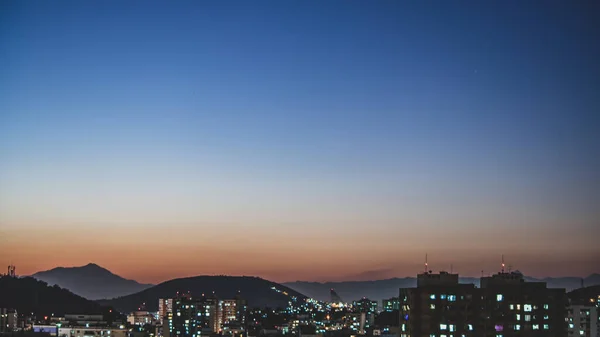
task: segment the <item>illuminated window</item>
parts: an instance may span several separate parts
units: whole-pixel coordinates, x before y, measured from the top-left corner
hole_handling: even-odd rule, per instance
[[[539,330],[539,324],[534,324],[532,327],[533,330]]]
[[[516,314],[516,320],[519,321],[521,320],[521,315],[520,314]]]
[[[436,295],[435,294],[431,294],[430,297],[430,299],[435,299],[436,297]]]
[[[549,309],[549,305],[548,304],[544,304],[543,308],[544,306],[544,309],[548,310]]]
[[[469,331],[473,331],[473,325],[472,324],[468,324],[468,327]]]
[[[527,314],[525,315],[524,316],[524,320],[528,322],[531,321],[531,315]]]
[[[532,310],[532,305],[528,304],[525,304],[524,307],[524,311],[527,312],[531,312]]]
[[[514,310],[514,305],[512,304],[510,304],[509,308],[510,306],[510,310]]]
[[[497,294],[496,298],[497,302],[499,302],[503,301],[503,295],[501,294]]]
[[[520,330],[520,326],[521,325],[517,324],[514,326],[514,330]]]
[[[441,296],[440,294],[440,299],[444,300],[445,298],[446,300],[446,295],[442,294]]]
[[[430,304],[430,309],[433,309],[431,310],[435,309],[435,304]]]
[[[447,325],[445,324],[440,324],[440,330],[447,330]]]
[[[549,325],[548,324],[544,324],[543,326],[544,330],[548,330],[549,329]]]
[[[456,295],[448,295],[448,301],[454,302],[455,300],[456,302]]]

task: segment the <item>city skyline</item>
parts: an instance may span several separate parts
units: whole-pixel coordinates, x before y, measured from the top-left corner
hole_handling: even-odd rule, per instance
[[[491,5],[468,0],[469,10],[456,3],[425,4],[402,2],[285,2],[177,3],[61,2],[27,1],[0,4],[0,265],[16,264],[18,274],[95,262],[126,278],[155,283],[177,277],[211,274],[254,275],[277,281],[404,277],[420,272],[426,252],[433,270],[454,270],[469,277],[497,271],[502,253],[513,267],[530,276],[586,276],[596,272],[600,253],[597,237],[600,214],[600,113],[600,30],[593,2],[540,4],[511,1]]]

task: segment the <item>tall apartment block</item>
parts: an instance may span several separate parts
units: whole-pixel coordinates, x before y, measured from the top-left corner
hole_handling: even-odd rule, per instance
[[[489,277],[481,277],[479,289],[472,284],[460,284],[458,275],[445,272],[436,273],[427,272],[417,275],[417,288],[404,288],[399,291],[400,311],[401,337],[517,337],[561,337],[567,335],[566,314],[567,300],[565,289],[549,289],[544,282],[525,282],[521,274],[502,272]]]

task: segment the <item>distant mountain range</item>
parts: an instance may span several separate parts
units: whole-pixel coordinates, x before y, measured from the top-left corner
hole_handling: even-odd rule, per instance
[[[76,295],[65,289],[55,286],[50,286],[44,282],[28,277],[19,278],[4,276],[0,276],[0,308],[11,308],[15,309],[20,313],[34,313],[39,316],[62,315],[72,313],[90,314],[103,313],[108,310],[97,303]]]
[[[210,276],[202,276],[170,280],[155,286],[125,279],[95,264],[91,263],[85,266],[68,268],[60,267],[47,271],[37,273],[32,276],[51,285],[55,284],[85,298],[93,300],[101,300],[100,303],[113,305],[124,312],[137,309],[144,302],[149,310],[156,310],[158,298],[169,298],[174,296],[176,292],[190,291],[194,297],[214,292],[221,298],[233,298],[239,289],[251,306],[263,307],[267,306],[271,307],[286,306],[289,299],[284,293],[301,298],[309,297],[324,301],[330,301],[330,289],[334,288],[339,296],[347,302],[365,297],[376,300],[398,296],[399,288],[416,287],[416,278],[412,277],[365,281],[326,282],[324,283],[299,281],[279,284],[256,277]],[[525,276],[527,282],[543,281],[551,288],[564,288],[568,291],[581,287],[581,277],[546,278],[540,279]],[[600,274],[592,274],[583,280],[585,286],[600,285]],[[460,282],[479,285],[479,278],[466,277],[460,278]],[[280,292],[273,290],[272,287],[277,288]]]
[[[416,278],[412,277],[396,278],[372,281],[325,282],[326,283],[300,281],[284,283],[282,284],[286,286],[317,300],[326,301],[330,301],[330,289],[334,288],[337,294],[345,301],[350,301],[366,297],[372,300],[379,300],[398,296],[399,288],[416,287]],[[550,288],[564,288],[568,291],[581,287],[581,278],[575,277],[547,278],[539,279],[525,276],[525,280],[529,282],[546,282]],[[585,286],[600,285],[600,274],[592,274],[583,280]],[[466,277],[460,279],[460,283],[471,283],[479,286],[479,278]]]
[[[104,305],[110,305],[123,312],[129,312],[137,309],[142,303],[146,303],[146,309],[152,311],[158,310],[158,298],[173,298],[177,292],[190,292],[192,296],[198,297],[204,294],[214,294],[220,298],[234,298],[239,291],[241,298],[247,299],[249,307],[286,307],[292,295],[302,300],[306,298],[304,295],[282,285],[256,277],[236,276],[199,276],[193,277],[176,279],[165,282],[137,293],[110,300],[97,301]]]
[[[141,291],[153,286],[150,284],[141,284],[133,280],[126,279],[114,274],[108,270],[92,263],[79,267],[60,267],[49,270],[36,273],[31,276],[34,278],[43,281],[51,285],[57,285],[63,288],[69,289],[73,293],[91,300],[111,298],[127,295]]]

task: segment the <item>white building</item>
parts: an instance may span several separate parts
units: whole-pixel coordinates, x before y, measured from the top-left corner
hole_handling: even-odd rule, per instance
[[[33,325],[33,332],[43,332],[48,333],[52,336],[56,336],[57,329],[59,337],[128,337],[128,331],[123,325],[122,328],[108,327],[100,328],[102,327],[92,327],[80,326],[64,327],[63,328],[60,323],[57,325]]]
[[[134,312],[133,312],[127,316],[127,322],[133,325],[138,325],[142,326],[148,324],[153,324],[155,321],[155,313],[153,313],[146,311],[136,311]]]

